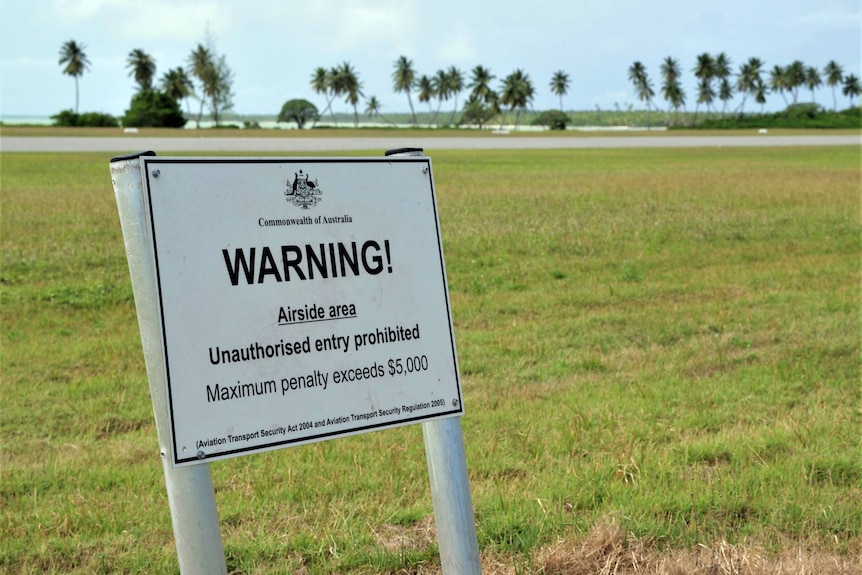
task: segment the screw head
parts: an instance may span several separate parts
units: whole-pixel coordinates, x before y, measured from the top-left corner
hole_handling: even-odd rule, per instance
[[[152,171],[152,175],[154,178],[158,178],[160,175],[160,170],[156,169]]]

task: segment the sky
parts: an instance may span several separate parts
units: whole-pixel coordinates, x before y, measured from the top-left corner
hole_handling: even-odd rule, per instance
[[[847,73],[862,77],[860,69],[860,0],[724,0],[716,3],[693,0],[492,0],[93,0],[0,0],[0,116],[48,116],[75,106],[75,79],[63,74],[58,61],[61,46],[70,39],[84,45],[91,67],[79,80],[81,112],[93,111],[122,116],[137,88],[125,64],[130,51],[141,48],[155,59],[157,79],[169,69],[185,65],[190,52],[209,35],[234,74],[234,113],[276,115],[287,100],[305,97],[323,110],[326,100],[313,92],[309,83],[314,69],[349,62],[359,74],[365,99],[377,97],[383,114],[410,111],[406,95],[394,92],[391,77],[395,60],[402,55],[411,59],[418,75],[456,66],[466,73],[480,64],[496,75],[493,85],[518,68],[526,71],[535,86],[534,110],[559,108],[559,98],[550,91],[551,75],[562,69],[572,81],[562,103],[565,110],[645,108],[636,97],[626,71],[635,60],[643,63],[653,82],[659,107],[668,108],[660,93],[660,63],[669,55],[681,63],[687,110],[694,110],[697,97],[693,69],[698,54],[726,52],[735,71],[752,56],[764,61],[766,70],[798,60],[821,70],[832,59]],[[817,103],[832,108],[832,90],[824,85],[814,94]],[[780,95],[769,95],[766,111],[784,108]],[[337,112],[353,111],[342,99],[333,105]],[[838,91],[838,108],[848,107],[850,101]],[[810,102],[812,93],[803,89],[798,99]],[[451,111],[456,101],[448,100],[441,109]],[[427,104],[420,104],[412,99],[418,111],[428,110]],[[460,108],[467,91],[458,96]],[[757,109],[749,98],[747,110]]]

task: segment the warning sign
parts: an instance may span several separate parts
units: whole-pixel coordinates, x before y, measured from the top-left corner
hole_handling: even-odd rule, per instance
[[[462,414],[463,408],[430,159],[426,157],[382,158],[177,158],[143,157],[144,193],[156,270],[174,465],[185,465]]]

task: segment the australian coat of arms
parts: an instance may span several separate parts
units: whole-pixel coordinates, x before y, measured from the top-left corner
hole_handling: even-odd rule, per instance
[[[321,199],[322,191],[319,187],[317,180],[309,180],[309,175],[301,170],[296,174],[292,183],[288,180],[285,195],[288,202],[303,209],[308,209],[318,203]]]

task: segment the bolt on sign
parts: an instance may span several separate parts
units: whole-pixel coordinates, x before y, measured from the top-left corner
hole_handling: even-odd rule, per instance
[[[187,158],[141,157],[147,225],[155,261],[162,344],[174,466],[182,466],[463,414],[462,400],[430,157],[352,158]]]

